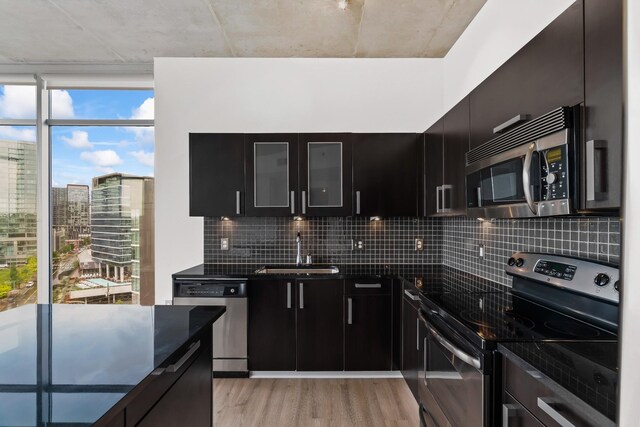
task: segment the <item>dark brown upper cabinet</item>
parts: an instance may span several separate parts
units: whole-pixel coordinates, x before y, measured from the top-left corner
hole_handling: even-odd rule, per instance
[[[249,216],[287,216],[299,214],[299,209],[296,205],[296,201],[298,189],[298,134],[245,134],[246,184],[245,209],[243,213]]]
[[[582,168],[583,172],[582,193],[582,209],[615,209],[621,206],[622,168],[623,106],[622,77],[622,2],[618,0],[586,0],[584,4],[585,34],[585,71],[584,149],[582,151]]]
[[[315,216],[350,216],[352,209],[351,199],[352,189],[352,143],[353,135],[349,133],[311,133],[299,135],[299,206],[298,215]]]
[[[533,119],[560,106],[574,106],[584,101],[583,1],[579,0],[571,6],[470,93],[470,147],[475,148],[495,137],[494,129],[518,115],[528,115]],[[610,65],[603,61],[596,64],[603,67],[602,73],[609,73]],[[595,32],[593,37],[610,37],[607,33]],[[604,4],[608,0],[599,0]]]
[[[432,216],[442,213],[442,189],[444,176],[443,171],[443,119],[438,119],[423,135],[422,151],[420,156],[421,160],[420,175],[421,179],[420,184],[420,214],[424,216]]]
[[[391,133],[389,134],[357,134],[353,147],[353,192],[354,214],[369,217],[413,216],[417,216],[418,154],[418,135],[413,133]]]
[[[441,215],[462,215],[466,214],[465,165],[465,155],[469,148],[469,99],[467,96],[443,116],[443,183],[440,190],[441,208]]]
[[[194,216],[203,216],[210,217],[243,215],[245,184],[244,162],[245,154],[242,134],[199,134],[195,133],[189,135],[189,158],[190,162],[189,175],[189,215]]]

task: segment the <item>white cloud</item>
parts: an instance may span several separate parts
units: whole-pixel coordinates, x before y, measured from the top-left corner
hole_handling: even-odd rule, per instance
[[[74,148],[93,148],[93,143],[89,141],[89,137],[87,131],[73,131],[71,137],[62,136],[61,138],[64,142],[67,145]]]
[[[154,119],[154,98],[152,97],[146,99],[140,106],[134,109],[132,114],[131,119]]]
[[[36,116],[36,90],[35,86],[4,86],[4,93],[0,97],[0,117],[4,118],[21,119],[34,119]]]
[[[36,142],[36,130],[31,127],[18,127],[0,126],[0,139],[5,139],[12,140],[21,141]]]
[[[100,168],[109,168],[113,166],[119,165],[123,163],[122,159],[119,156],[115,151],[111,150],[99,150],[97,151],[86,151],[82,152],[80,156],[82,160],[89,162]]]
[[[66,119],[74,117],[74,112],[73,101],[68,91],[64,90],[51,90],[52,117],[58,119]]]
[[[155,166],[154,165],[154,152],[146,152],[143,150],[138,150],[140,151],[129,152],[130,155],[136,159],[140,163],[143,165],[151,167]]]

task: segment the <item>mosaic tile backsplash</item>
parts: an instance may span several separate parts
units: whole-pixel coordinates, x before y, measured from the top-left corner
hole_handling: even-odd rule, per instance
[[[618,217],[601,217],[500,220],[484,221],[463,217],[449,218],[386,218],[380,221],[370,221],[364,218],[306,218],[302,221],[295,221],[291,218],[260,218],[250,217],[225,221],[215,218],[205,218],[204,259],[207,264],[241,264],[245,265],[290,264],[295,263],[297,231],[302,235],[302,254],[311,253],[314,263],[327,263],[339,265],[379,265],[394,264],[413,265],[442,264],[507,286],[511,286],[511,279],[504,274],[504,263],[513,252],[520,251],[542,252],[574,256],[615,263],[620,260],[620,222]],[[415,238],[424,239],[424,250],[417,252],[415,248]],[[220,247],[221,238],[229,238],[229,251],[223,251]],[[363,242],[363,250],[353,249],[353,243]],[[479,257],[479,244],[484,245],[484,258]]]

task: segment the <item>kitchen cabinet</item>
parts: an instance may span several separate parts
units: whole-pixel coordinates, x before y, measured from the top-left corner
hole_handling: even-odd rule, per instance
[[[515,426],[522,427],[544,427],[544,425],[538,420],[514,398],[509,393],[504,393],[502,409],[502,413],[503,427]]]
[[[423,134],[423,149],[420,157],[422,166],[420,171],[421,183],[420,187],[421,211],[421,215],[426,216],[430,216],[438,214],[442,212],[442,190],[444,174],[443,173],[443,119],[440,119]]]
[[[208,427],[213,425],[213,393],[211,373],[211,346],[206,346],[200,351],[191,365],[136,426],[151,427],[162,425],[173,426],[185,425],[197,427],[198,426]]]
[[[392,370],[392,327],[393,323],[392,308],[391,281],[378,279],[376,280],[368,280],[346,281],[344,301],[345,322],[345,371],[373,371]]]
[[[475,148],[495,137],[493,129],[517,115],[529,115],[534,118],[562,106],[574,106],[584,101],[584,79],[583,66],[585,58],[583,52],[583,1],[579,0],[572,5],[470,93],[470,147]],[[602,68],[599,73],[609,79],[610,66],[604,61],[591,64]],[[591,37],[610,39],[611,35],[597,31]],[[601,0],[604,4],[608,0]]]
[[[297,294],[297,326],[296,330],[297,344],[297,371],[342,371],[344,367],[343,352],[344,348],[343,333],[343,280],[310,279],[296,281]]]
[[[417,216],[417,186],[418,182],[417,171],[418,167],[417,144],[418,135],[411,133],[357,134],[353,147],[353,171],[354,213],[365,217],[378,216],[384,217],[399,216]]]
[[[248,291],[248,341],[249,371],[294,371],[296,367],[296,296],[294,280],[253,280],[249,282]]]
[[[298,187],[298,134],[245,134],[246,183],[245,212],[246,216],[288,216],[297,214],[296,202]]]
[[[242,215],[245,186],[244,168],[238,166],[244,164],[245,155],[242,134],[189,134],[189,212],[191,216],[200,216],[213,217]]]
[[[464,215],[466,211],[465,168],[465,155],[469,148],[469,99],[467,96],[443,116],[443,184],[440,191],[441,196],[441,213],[448,215]]]
[[[299,162],[300,171],[299,180],[301,214],[311,216],[350,216],[352,209],[352,174],[351,170],[352,162],[352,141],[353,135],[348,133],[317,133],[313,134],[299,134],[299,147],[300,151]]]
[[[419,320],[418,314],[419,308],[417,300],[418,296],[408,290],[409,294],[403,298],[403,306],[402,310],[403,314],[402,327],[402,374],[409,388],[416,399],[419,399],[418,390],[419,392],[418,379],[421,359],[420,354]]]
[[[583,172],[582,193],[582,209],[615,209],[620,207],[622,182],[621,173],[623,119],[622,78],[622,2],[618,0],[589,0],[584,2],[584,79],[585,98],[584,103],[584,146],[581,151]]]

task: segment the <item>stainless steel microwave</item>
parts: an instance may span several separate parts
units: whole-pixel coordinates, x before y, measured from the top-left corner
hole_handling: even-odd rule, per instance
[[[517,218],[565,215],[574,213],[578,194],[576,187],[577,182],[575,145],[574,109],[567,107],[561,107],[513,129],[468,152],[466,158],[467,216],[490,218]]]

